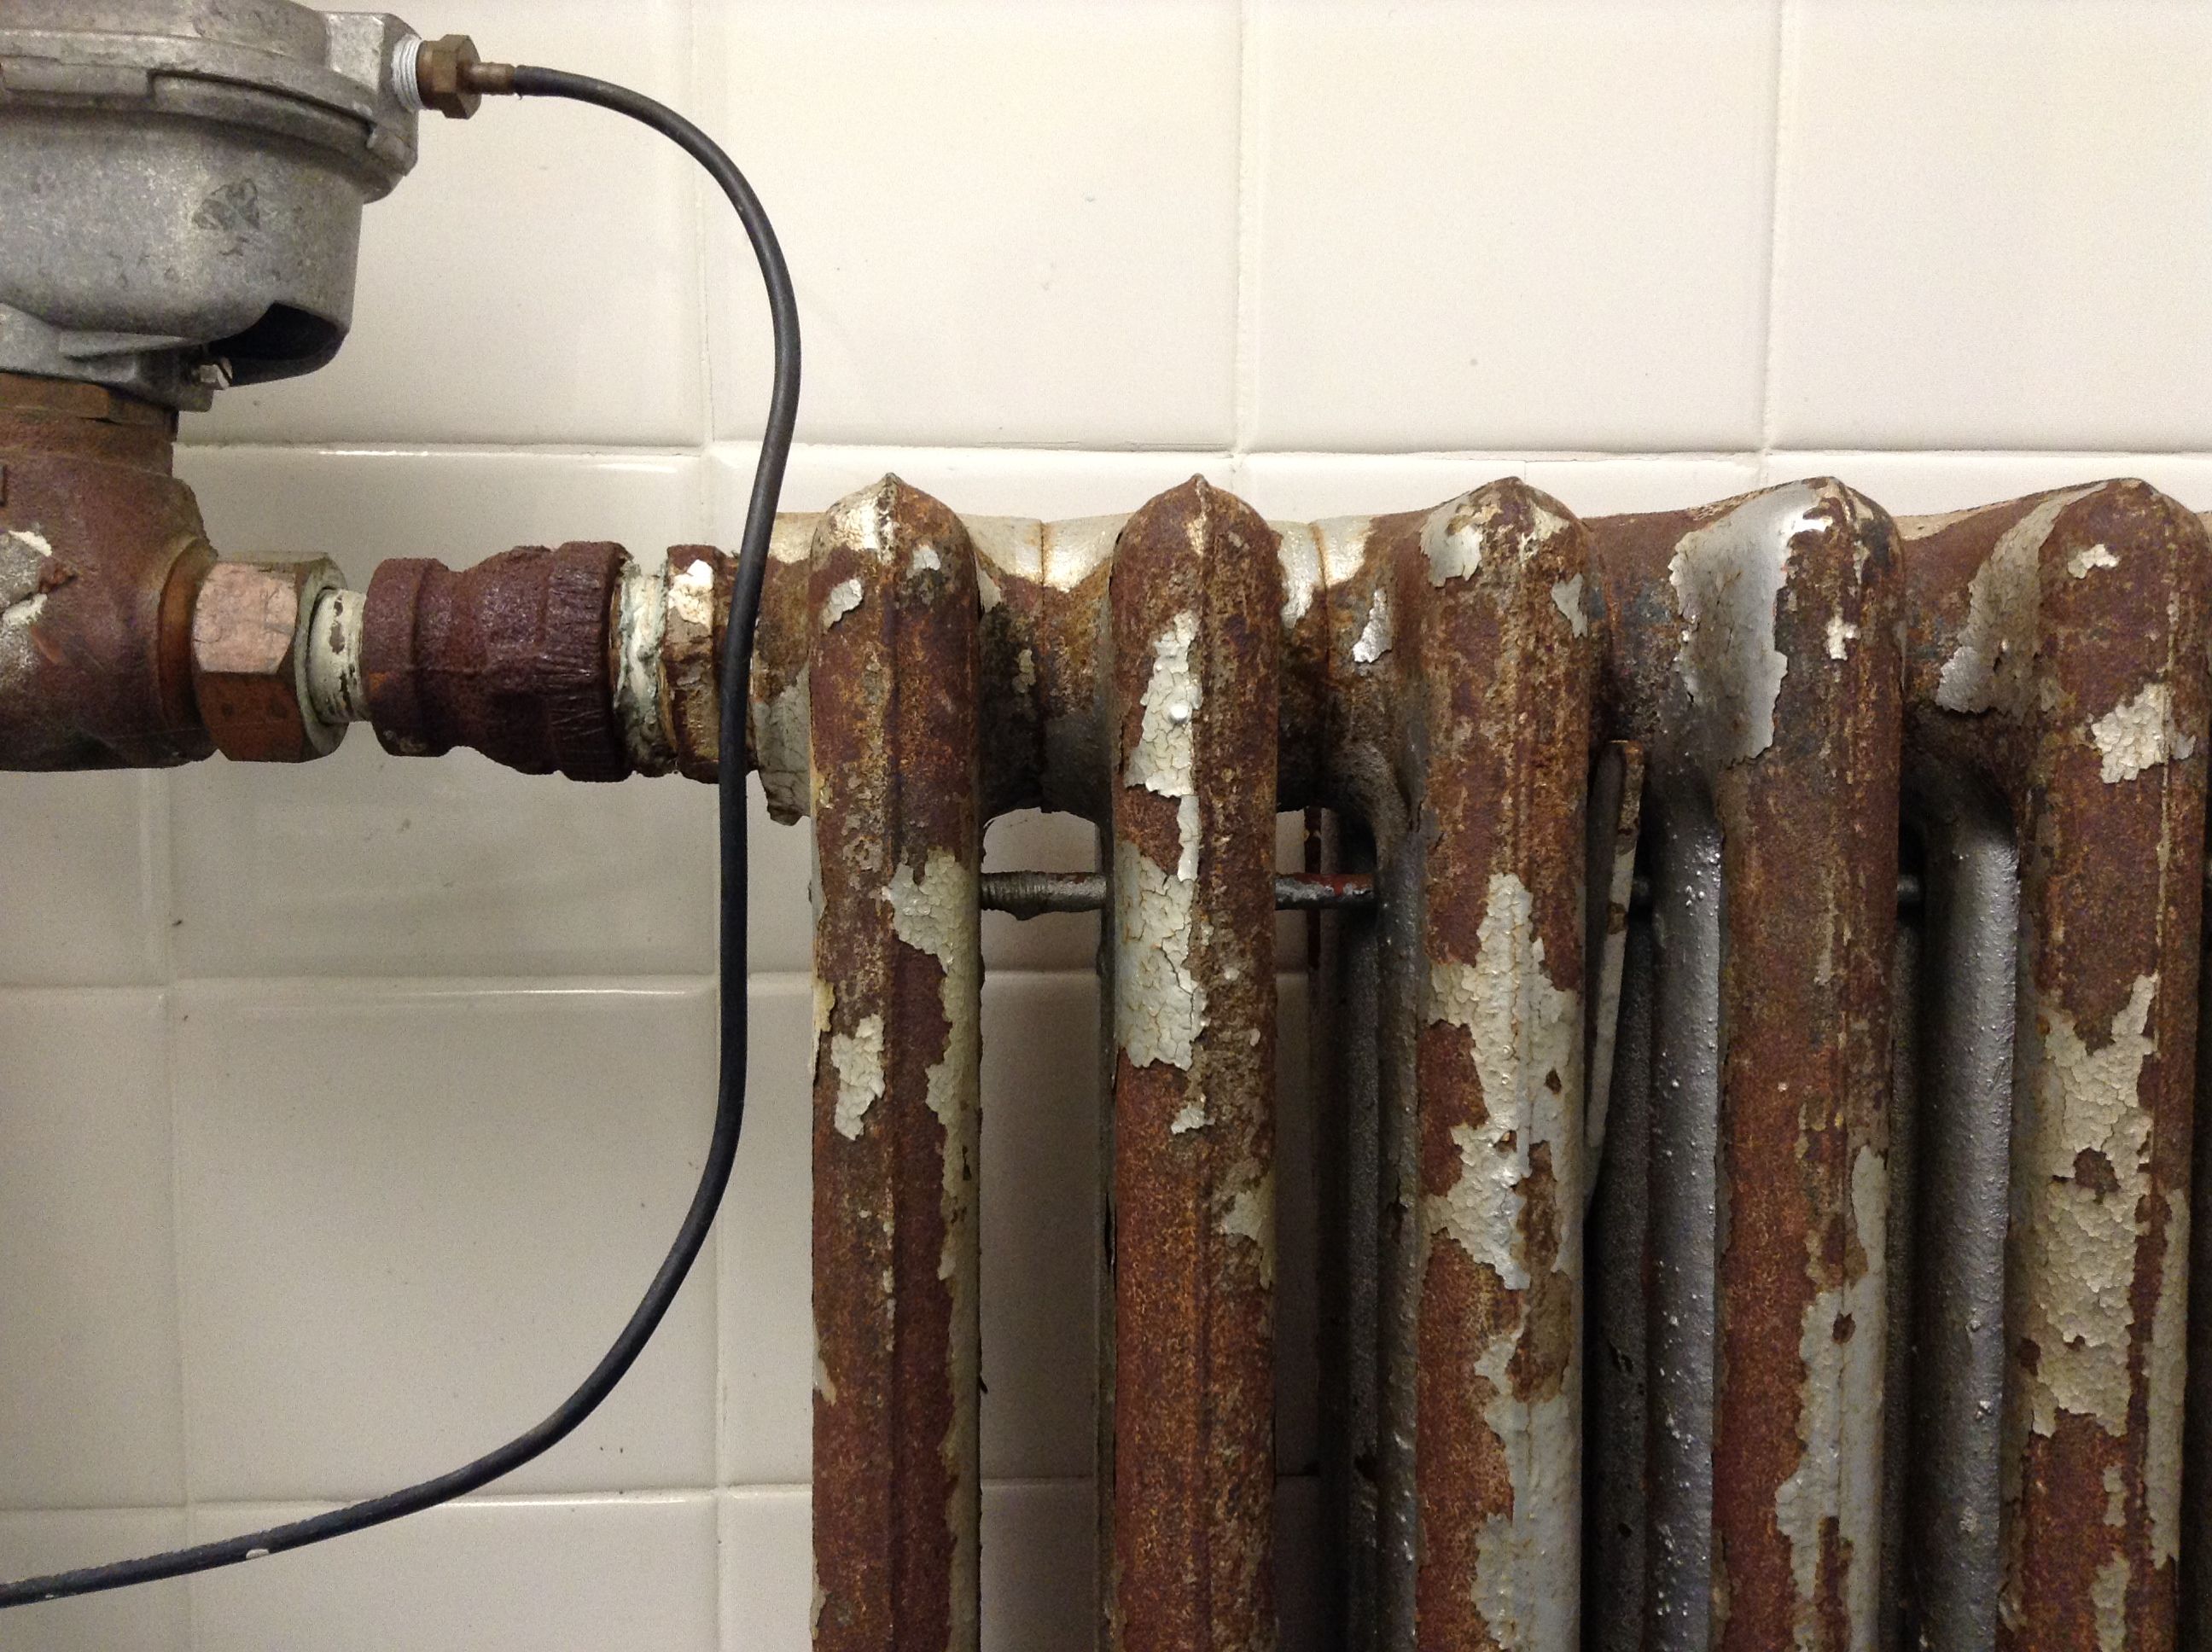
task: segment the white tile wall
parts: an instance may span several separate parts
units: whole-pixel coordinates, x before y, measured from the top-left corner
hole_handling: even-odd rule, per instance
[[[643,85],[726,136],[776,214],[800,288],[810,374],[787,502],[811,509],[890,469],[968,511],[1053,515],[1124,510],[1195,471],[1282,518],[1416,507],[1510,473],[1589,513],[1680,506],[1803,473],[1838,473],[1903,512],[1946,508],[2095,476],[2133,473],[2211,506],[2212,20],[2163,0],[1878,4],[1870,0],[1154,0],[1108,8],[1066,0],[447,0],[418,24]],[[0,776],[0,1569],[16,1573],[177,1542],[374,1489],[480,1449],[545,1408],[593,1357],[658,1257],[703,1146],[711,1062],[711,799],[677,780],[592,788],[508,774],[477,760],[394,761],[360,732],[335,759],[295,773],[210,763],[177,775]],[[613,537],[650,558],[672,541],[736,538],[765,384],[755,277],[709,194],[648,139],[598,112],[495,104],[468,126],[430,125],[419,172],[368,216],[355,337],[332,367],[190,420],[183,467],[226,550],[332,554],[357,578],[392,554],[469,562],[512,544]],[[797,1652],[808,1614],[807,837],[762,822],[756,848],[754,1107],[713,1260],[603,1418],[496,1494],[338,1546],[132,1595],[36,1608],[0,1625],[0,1647],[41,1649],[542,1648]],[[989,926],[984,1168],[988,1643],[995,1651],[1077,1644],[1092,1588],[1088,1447],[1096,1162],[1092,919]],[[1315,1529],[1304,1100],[1287,1082],[1283,1110],[1283,1599],[1295,1613]],[[994,865],[1087,866],[1088,828],[1030,817],[994,829]],[[1304,1071],[1291,981],[1284,1068]]]

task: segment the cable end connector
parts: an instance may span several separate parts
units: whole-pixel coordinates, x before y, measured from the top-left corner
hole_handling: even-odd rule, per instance
[[[483,61],[471,36],[450,33],[434,41],[411,36],[399,45],[393,59],[393,82],[400,100],[413,110],[437,112],[449,118],[465,119],[475,114],[485,95],[511,95],[514,92],[514,64]]]

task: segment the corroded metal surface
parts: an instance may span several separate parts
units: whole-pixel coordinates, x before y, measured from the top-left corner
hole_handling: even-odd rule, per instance
[[[2010,803],[2020,853],[2021,959],[2013,1095],[1998,1645],[2162,1649],[2176,1644],[2191,1149],[2204,821],[2208,548],[2203,527],[2184,509],[2138,482],[2069,489],[1909,526],[1915,627],[1911,658],[1917,737],[1963,771],[1986,774]]]
[[[432,560],[401,558],[380,564],[368,587],[362,642],[363,677],[372,723],[385,749],[398,756],[435,756],[463,744],[523,772],[594,780],[619,780],[630,771],[609,680],[613,604],[627,558],[619,546],[576,542],[552,549],[523,546],[457,573]]]
[[[1145,506],[1121,531],[1112,565],[1109,722],[1112,732],[1115,1384],[1110,1629],[1114,1644],[1137,1652],[1242,1652],[1273,1645],[1273,1084],[1274,1027],[1273,861],[1280,585],[1273,532],[1241,502],[1196,478]]]
[[[197,713],[191,680],[191,607],[201,576],[214,560],[191,491],[171,476],[173,415],[91,386],[0,374],[0,766],[23,770],[168,766],[205,756],[214,749]]]
[[[813,1271],[817,1352],[813,1434],[814,1644],[823,1652],[973,1652],[978,1636],[978,1275],[976,1186],[980,995],[978,650],[974,560],[960,521],[934,501],[889,477],[827,512],[814,533],[810,575],[811,803],[817,847],[813,1155]]]
[[[1420,861],[1417,1133],[1419,1163],[1416,1489],[1418,1503],[1417,1644],[1423,1649],[1573,1649],[1579,1642],[1581,1242],[1583,1205],[1583,879],[1593,665],[1586,532],[1564,507],[1516,482],[1502,482],[1452,502],[1388,538],[1407,776],[1417,818],[1403,847]]]
[[[1872,1646],[1878,1613],[1889,1043],[1887,974],[1895,914],[1902,598],[1887,517],[1835,484],[1803,483],[1674,515],[1604,519],[1593,525],[1620,653],[1613,692],[1637,736],[1649,741],[1660,811],[1695,858],[1717,855],[1718,920],[1680,967],[1718,974],[1711,1015],[1659,1016],[1667,1037],[1702,1037],[1707,1055],[1681,1056],[1717,1117],[1714,1198],[1705,1208],[1655,1199],[1655,1221],[1679,1222],[1689,1250],[1711,1248],[1681,1288],[1711,1327],[1710,1376],[1686,1346],[1655,1350],[1655,1428],[1677,1461],[1702,1458],[1710,1479],[1710,1527],[1699,1527],[1700,1467],[1683,1461],[1651,1558],[1650,1610],[1665,1620],[1661,1643],[1752,1648]],[[1662,1402],[1670,1381],[1688,1390],[1711,1384],[1710,1440],[1681,1436],[1682,1415]],[[1653,1306],[1668,1343],[1681,1309],[1661,1301]]]

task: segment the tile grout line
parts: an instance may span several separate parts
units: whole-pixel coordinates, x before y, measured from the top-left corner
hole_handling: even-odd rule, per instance
[[[1778,313],[1787,191],[1785,162],[1788,143],[1789,82],[1796,58],[1790,46],[1796,8],[1791,0],[1775,0],[1770,131],[1768,266],[1763,323],[1761,399],[1758,481],[1763,485],[1769,481],[1775,446],[1775,387],[1779,328]]]

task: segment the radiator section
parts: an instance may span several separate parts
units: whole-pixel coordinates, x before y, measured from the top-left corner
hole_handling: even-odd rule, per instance
[[[1515,481],[1402,515],[1275,525],[1197,479],[1120,519],[966,519],[892,479],[778,530],[751,695],[750,753],[775,813],[814,816],[819,903],[815,1125],[817,1645],[959,1651],[976,1646],[976,908],[1102,910],[1103,1155],[1099,1344],[1099,1643],[1125,1652],[1310,1645],[1360,1652],[1522,1649],[2166,1649],[2206,1643],[2211,1442],[2205,1269],[2198,1269],[2192,1406],[2190,1233],[2204,866],[2212,550],[2199,519],[2138,482],[2074,488],[1948,517],[1897,519],[1839,483],[1801,482],[1687,511],[1590,519]],[[711,772],[713,647],[726,565],[685,547],[653,592],[623,573],[609,624],[631,766]],[[1322,1549],[1299,1588],[1320,1621],[1276,1624],[1273,1307],[1279,1291],[1316,1303]],[[1307,910],[1316,1097],[1313,1278],[1276,1277],[1274,908]],[[1103,835],[1096,877],[976,872],[982,823],[1027,807],[1082,814]],[[1304,869],[1273,864],[1277,811],[1307,811]],[[407,673],[447,671],[441,631],[415,625]]]

